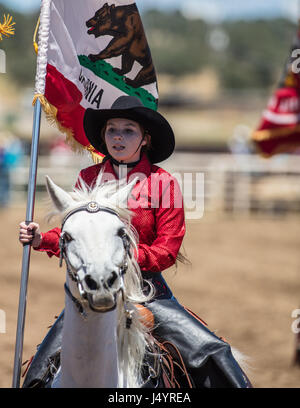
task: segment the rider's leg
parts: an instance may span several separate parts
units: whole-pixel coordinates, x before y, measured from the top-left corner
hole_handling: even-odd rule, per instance
[[[48,365],[51,365],[51,359],[57,357],[61,347],[62,335],[64,316],[64,310],[57,319],[51,328],[48,332],[42,343],[40,344],[32,362],[31,363],[28,370],[23,384],[23,388],[27,388],[36,387],[42,388],[47,387],[46,381],[53,378],[55,371],[54,365],[50,377],[48,371],[52,368]]]
[[[194,381],[197,387],[211,388],[218,387],[246,388],[252,386],[234,358],[231,351],[230,345],[218,337],[183,307],[178,302],[173,296],[171,291],[160,274],[144,275],[147,280],[151,277],[151,281],[157,289],[157,294],[155,300],[146,305],[154,315],[156,327],[153,334],[161,341],[166,340],[172,342],[179,350],[182,356],[186,366]]]

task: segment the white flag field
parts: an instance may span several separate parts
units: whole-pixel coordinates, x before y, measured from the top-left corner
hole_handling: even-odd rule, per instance
[[[86,149],[91,152],[93,156],[101,159],[102,155],[91,146],[85,135],[83,127],[83,116],[87,108],[100,109],[109,109],[115,100],[121,95],[130,95],[138,97],[146,107],[156,110],[158,101],[157,80],[152,58],[139,12],[135,2],[128,0],[111,1],[91,0],[43,0],[41,9],[40,18],[36,80],[35,87],[35,101],[38,97],[49,119],[56,122],[59,129],[67,135],[67,141],[76,149]]]

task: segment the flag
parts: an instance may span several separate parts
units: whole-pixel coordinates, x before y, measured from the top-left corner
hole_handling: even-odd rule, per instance
[[[147,40],[139,12],[135,2],[128,0],[115,0],[111,1],[97,0],[43,0],[40,17],[39,37],[36,80],[34,102],[39,98],[46,114],[47,118],[55,122],[60,130],[66,134],[67,140],[75,150],[85,149],[91,152],[94,159],[101,159],[103,155],[96,151],[89,143],[85,135],[83,127],[83,116],[87,108],[100,109],[110,108],[114,101],[121,95],[130,95],[137,96],[147,108],[157,109],[158,95],[156,74]]]
[[[267,107],[263,114],[258,128],[252,135],[252,139],[257,147],[259,152],[264,156],[269,157],[279,153],[289,153],[293,152],[300,147],[300,23],[297,34],[291,48],[291,52],[286,64],[283,75],[277,88],[270,99]]]

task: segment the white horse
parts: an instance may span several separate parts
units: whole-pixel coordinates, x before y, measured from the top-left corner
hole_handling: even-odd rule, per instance
[[[62,231],[60,241],[61,257],[67,264],[65,310],[61,354],[61,366],[53,381],[52,387],[71,388],[75,387],[90,388],[140,387],[143,383],[141,371],[147,346],[151,344],[151,338],[135,305],[150,300],[154,293],[152,286],[148,295],[144,295],[141,273],[133,253],[137,246],[135,233],[130,224],[131,213],[127,208],[127,201],[136,180],[118,189],[118,182],[101,183],[101,174],[94,188],[89,188],[82,181],[80,188],[71,193],[67,193],[47,177],[47,189],[57,212],[62,218]]]
[[[56,185],[47,176],[47,189],[55,208],[55,213],[61,217],[62,223],[60,242],[60,265],[65,260],[67,268],[65,289],[66,293],[62,341],[60,358],[60,367],[53,380],[52,387],[71,388],[75,387],[86,388],[101,388],[138,387],[143,386],[142,369],[146,352],[156,353],[152,338],[137,305],[152,299],[154,295],[154,288],[149,281],[150,292],[147,296],[143,291],[143,281],[139,267],[135,259],[134,253],[137,249],[137,236],[130,223],[131,213],[127,208],[128,199],[136,179],[120,188],[119,181],[101,182],[101,173],[92,189],[81,180],[77,189],[69,194]],[[247,369],[245,357],[236,350],[232,349],[237,361]],[[156,372],[150,367],[150,372]]]

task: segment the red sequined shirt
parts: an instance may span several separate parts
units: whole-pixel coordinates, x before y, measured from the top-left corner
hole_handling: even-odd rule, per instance
[[[168,268],[174,264],[185,234],[185,221],[183,203],[181,191],[177,180],[167,172],[161,168],[150,163],[146,155],[143,154],[141,161],[132,169],[127,173],[127,181],[131,181],[134,177],[138,177],[138,181],[133,188],[132,192],[132,196],[128,201],[128,206],[133,212],[133,216],[131,221],[139,236],[137,260],[142,271],[156,272],[160,272]],[[109,160],[104,163],[95,165],[82,170],[79,175],[88,185],[92,185],[95,181],[99,173],[100,169],[104,167],[104,174],[102,180],[106,180],[117,179],[113,166]],[[42,242],[37,250],[42,251],[46,251],[50,257],[54,255],[59,256],[59,244],[60,228],[55,228],[42,234]]]

